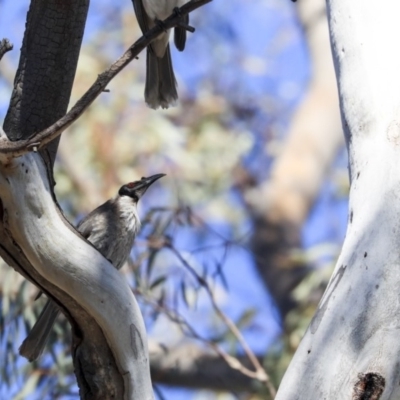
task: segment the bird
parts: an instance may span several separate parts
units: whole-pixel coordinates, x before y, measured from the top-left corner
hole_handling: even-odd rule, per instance
[[[137,210],[137,205],[139,200],[153,183],[166,174],[157,174],[149,177],[125,184],[119,189],[118,194],[101,205],[88,214],[77,226],[77,231],[97,249],[118,270],[124,265],[130,253],[136,236],[140,229],[140,221]],[[42,353],[53,325],[60,311],[56,303],[49,299],[45,305],[35,324],[19,348],[19,353],[31,362],[39,358]]]
[[[170,30],[166,30],[160,35],[147,47],[146,66],[145,101],[150,108],[156,109],[160,107],[165,108],[175,105],[178,98],[177,89],[177,85],[173,69],[169,42]],[[132,0],[137,20],[140,27],[144,35],[152,28],[168,17],[174,12],[179,12],[176,10],[189,0]],[[186,29],[178,26],[174,30],[174,41],[176,48],[180,51],[184,50],[186,42]],[[186,15],[182,17],[182,24],[188,26],[190,16]]]

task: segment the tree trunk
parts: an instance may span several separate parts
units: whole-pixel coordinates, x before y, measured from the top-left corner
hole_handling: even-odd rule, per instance
[[[333,275],[316,313],[285,375],[276,400],[307,399],[398,399],[400,395],[398,360],[400,355],[399,328],[400,303],[398,294],[400,281],[400,200],[400,93],[400,55],[396,50],[398,45],[400,5],[397,0],[388,0],[384,4],[370,0],[328,0],[328,8],[331,40],[338,83],[343,126],[348,147],[351,185],[348,228],[345,241]]]
[[[86,241],[69,224],[58,207],[53,192],[52,168],[58,147],[58,139],[49,144],[40,154],[32,152],[18,158],[2,157],[0,165],[0,254],[7,263],[40,288],[50,297],[58,303],[73,327],[73,341],[72,356],[82,399],[122,399],[151,400],[153,396],[150,378],[147,342],[143,321],[132,292],[124,278]],[[12,96],[4,127],[9,139],[16,141],[26,139],[55,122],[66,112],[76,69],[89,4],[89,0],[32,0],[27,18],[26,30]],[[0,137],[5,135],[0,128]]]

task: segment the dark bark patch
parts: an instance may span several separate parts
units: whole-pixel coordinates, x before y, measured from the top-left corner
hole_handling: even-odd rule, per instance
[[[368,257],[367,256],[367,252],[364,253],[364,258]]]
[[[350,223],[352,223],[353,219],[353,210],[351,210],[350,213],[350,217],[349,220],[350,218]]]
[[[353,391],[352,400],[378,400],[380,399],[385,387],[385,379],[382,375],[375,373],[369,372],[371,373],[361,374],[363,373],[358,374],[358,380],[354,386]]]

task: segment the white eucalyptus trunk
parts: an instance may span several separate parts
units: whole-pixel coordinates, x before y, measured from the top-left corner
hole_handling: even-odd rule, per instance
[[[327,0],[331,40],[339,91],[343,126],[348,144],[350,177],[351,181],[348,228],[344,244],[333,275],[316,313],[283,379],[276,398],[278,400],[396,399],[400,398],[400,161],[400,53],[399,49],[400,27],[400,1],[394,0],[381,2],[370,0]]]

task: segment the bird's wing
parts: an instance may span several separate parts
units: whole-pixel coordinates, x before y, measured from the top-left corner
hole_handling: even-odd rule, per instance
[[[152,22],[148,16],[144,8],[143,1],[144,0],[132,0],[137,20],[144,36],[154,25],[154,23],[151,27]],[[153,54],[155,54],[152,43],[148,47],[149,51],[153,52]],[[163,54],[165,47],[163,44],[161,53],[159,52],[155,52],[161,54]]]
[[[113,222],[114,215],[110,212],[111,208],[110,199],[90,213],[82,220],[77,224],[77,229],[85,239],[89,240],[93,244],[96,246],[98,245],[96,240],[93,240],[93,238],[110,229],[110,226]]]
[[[138,23],[144,35],[149,29],[148,20],[148,18],[147,14],[144,8],[142,0],[132,0],[134,8]]]
[[[88,239],[92,230],[92,227],[88,222],[90,214],[88,216],[78,223],[80,224],[77,225],[77,229],[85,239]]]

